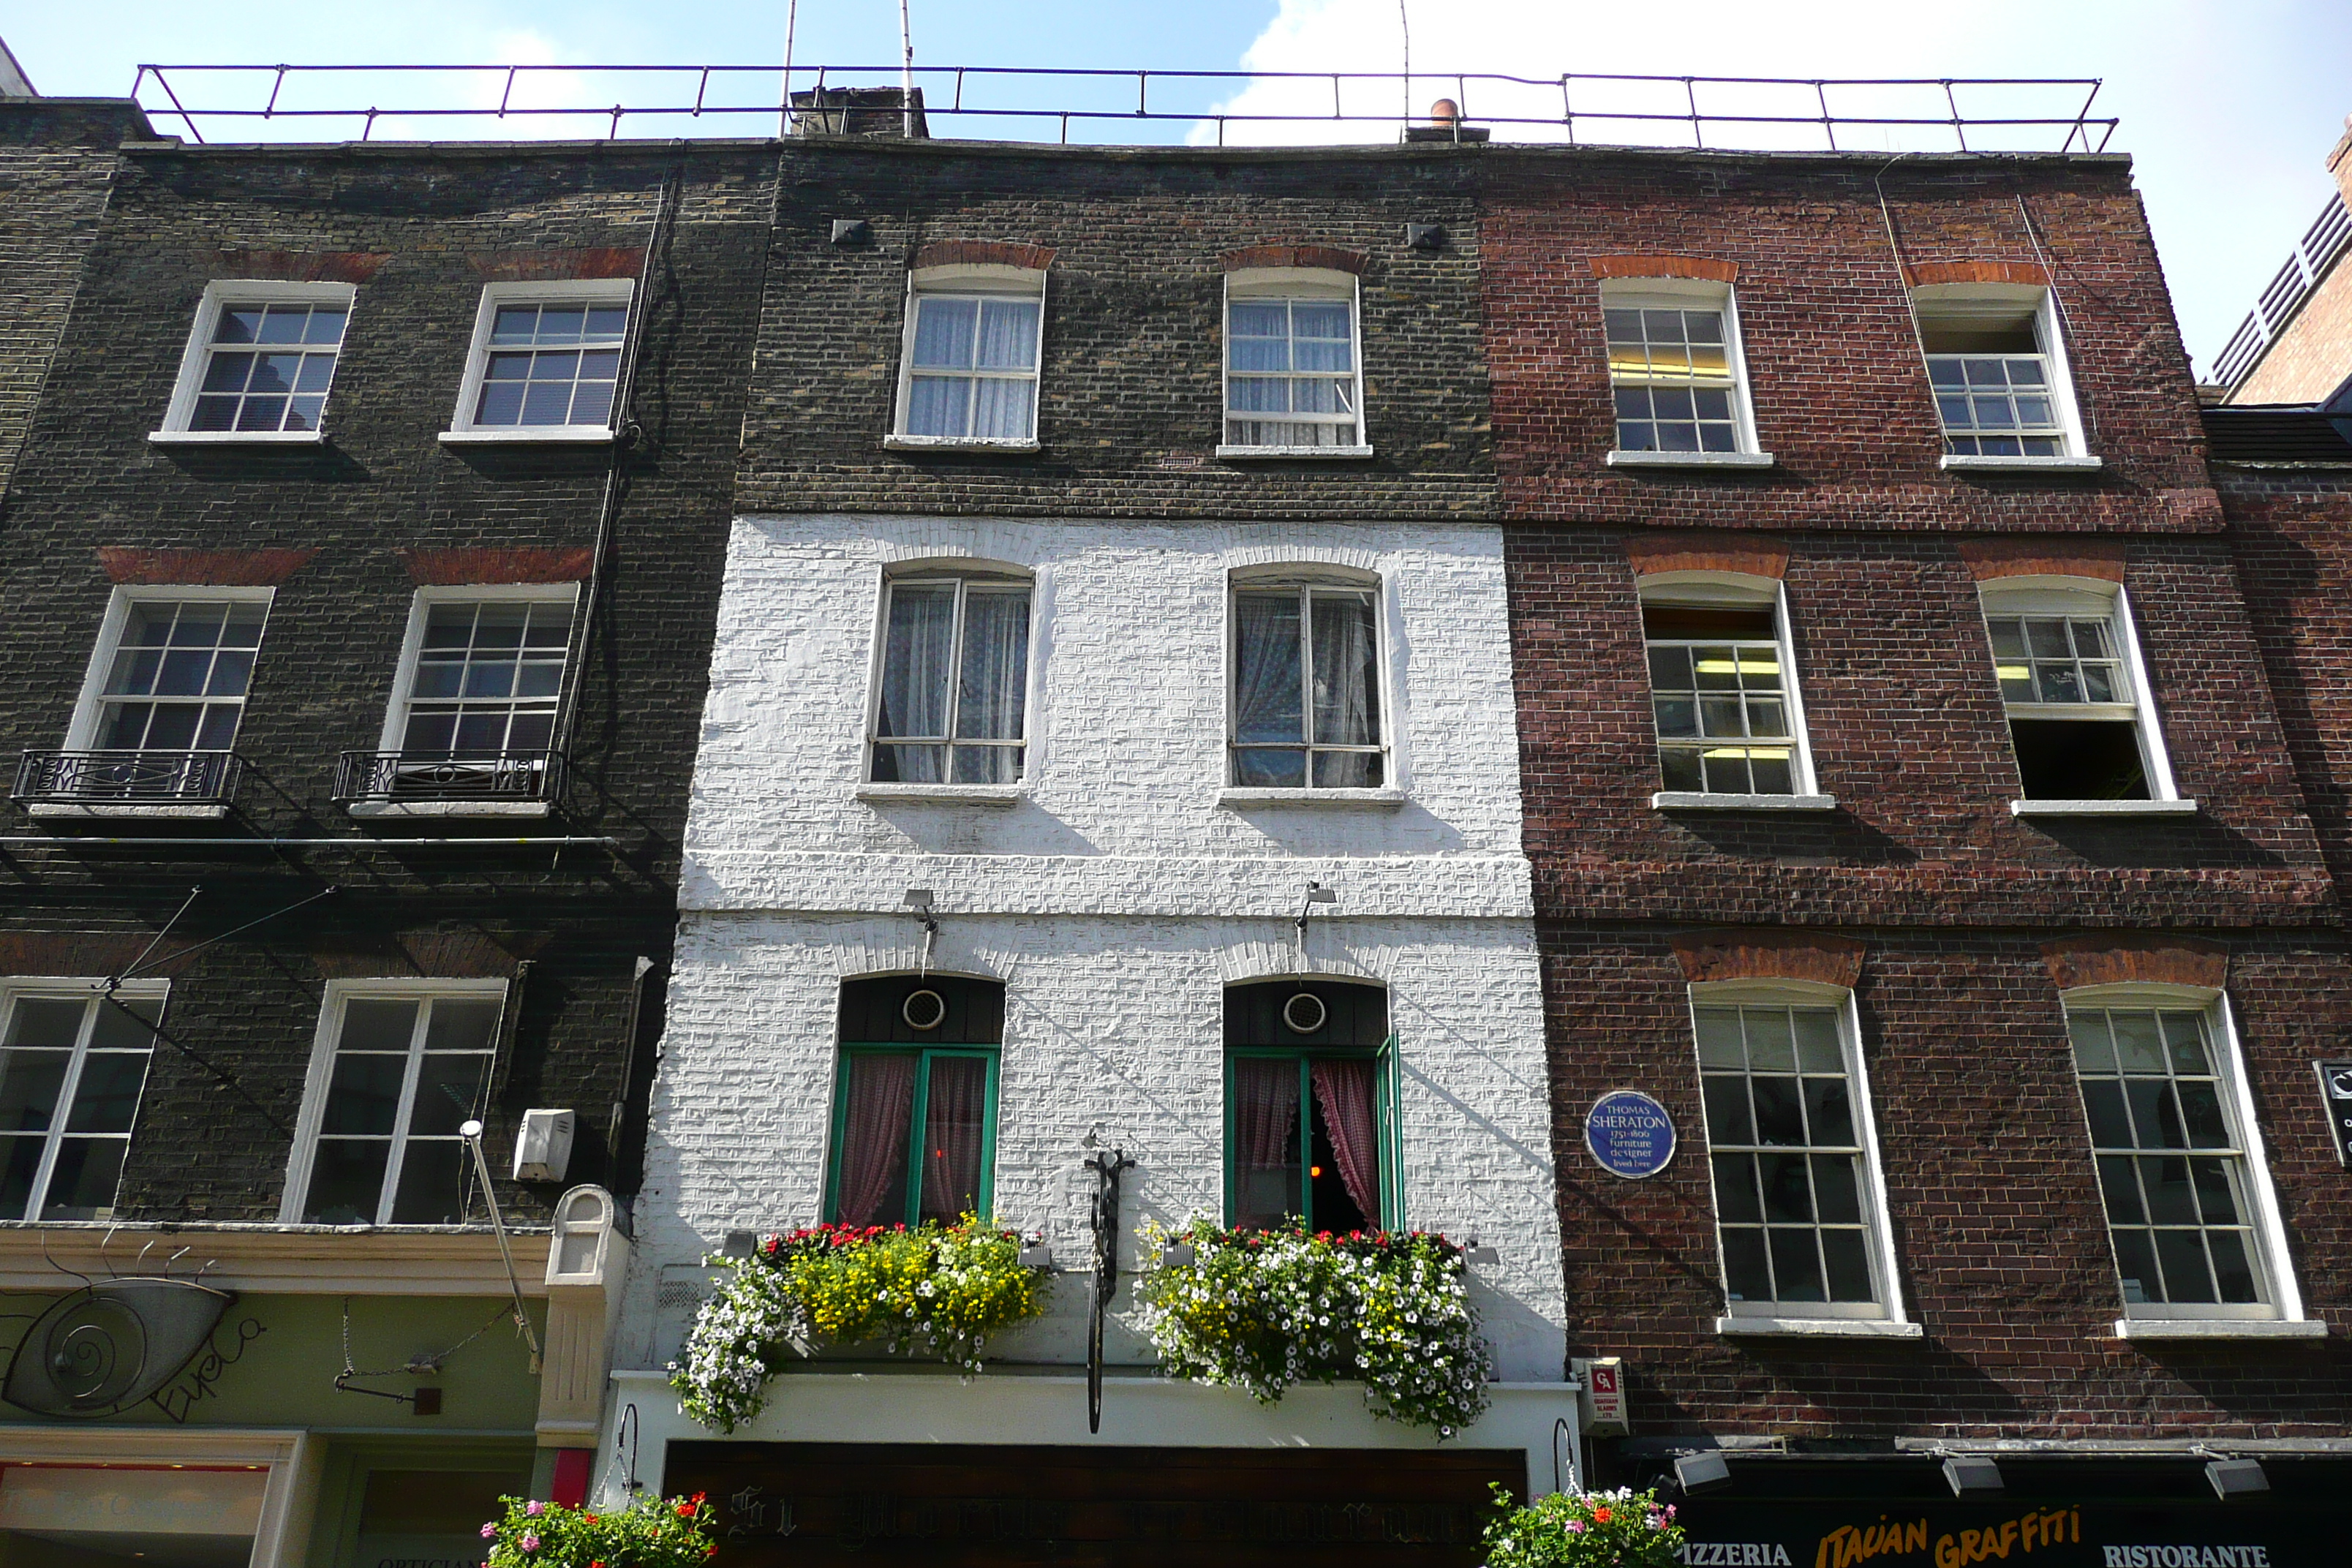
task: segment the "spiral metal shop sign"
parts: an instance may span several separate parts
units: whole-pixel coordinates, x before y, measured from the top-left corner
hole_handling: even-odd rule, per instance
[[[2319,1079],[2322,1098],[2331,1132],[2331,1142],[2342,1164],[2352,1168],[2352,1059],[2315,1059],[2314,1066]]]
[[[42,1415],[85,1418],[107,1416],[159,1395],[202,1355],[210,1363],[191,1399],[210,1391],[210,1377],[234,1357],[212,1348],[212,1335],[236,1296],[189,1281],[155,1278],[124,1278],[93,1282],[52,1304],[26,1331],[0,1384],[0,1400]],[[164,1414],[182,1418],[166,1404]]]
[[[1636,1180],[1657,1175],[1673,1158],[1676,1142],[1675,1128],[1666,1110],[1652,1097],[1635,1090],[1616,1090],[1601,1096],[1589,1111],[1585,1124],[1585,1141],[1595,1161],[1612,1173],[1624,1179]]]

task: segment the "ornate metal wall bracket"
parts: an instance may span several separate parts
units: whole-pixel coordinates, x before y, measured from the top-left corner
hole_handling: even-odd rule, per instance
[[[1087,1345],[1087,1389],[1089,1432],[1098,1434],[1100,1422],[1106,1316],[1117,1288],[1120,1175],[1136,1164],[1120,1149],[1091,1155],[1083,1163],[1097,1174],[1097,1189],[1092,1211],[1093,1257],[1092,1284]]]

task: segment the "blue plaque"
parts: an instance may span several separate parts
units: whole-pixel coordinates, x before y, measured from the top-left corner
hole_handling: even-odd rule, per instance
[[[1586,1119],[1585,1136],[1589,1149],[1601,1167],[1623,1179],[1635,1180],[1654,1176],[1670,1163],[1676,1146],[1675,1130],[1668,1113],[1657,1100],[1639,1091],[1617,1089],[1597,1100]]]

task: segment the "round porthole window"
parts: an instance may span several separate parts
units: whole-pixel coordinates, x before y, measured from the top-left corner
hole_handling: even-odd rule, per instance
[[[902,1017],[908,1026],[918,1031],[929,1031],[939,1027],[944,1021],[947,1012],[947,1005],[942,995],[934,990],[925,988],[910,993],[902,1005]]]
[[[1328,1018],[1328,1011],[1323,1002],[1311,993],[1300,992],[1286,999],[1282,1007],[1283,1021],[1291,1031],[1303,1035],[1316,1032],[1323,1027]]]

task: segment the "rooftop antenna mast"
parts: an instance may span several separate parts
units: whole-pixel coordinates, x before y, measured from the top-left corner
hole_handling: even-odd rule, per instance
[[[913,104],[912,58],[911,33],[908,0],[899,0],[902,42],[902,101],[904,135],[910,140],[915,136],[915,121]]]
[[[1402,36],[1402,89],[1404,119],[1406,125],[1410,127],[1412,116],[1412,93],[1411,84],[1411,69],[1409,0],[1399,0],[1401,28]]]
[[[780,127],[780,135],[791,135],[792,89],[791,84],[796,27],[797,0],[788,0],[787,29],[783,53],[782,70],[782,121]]]

